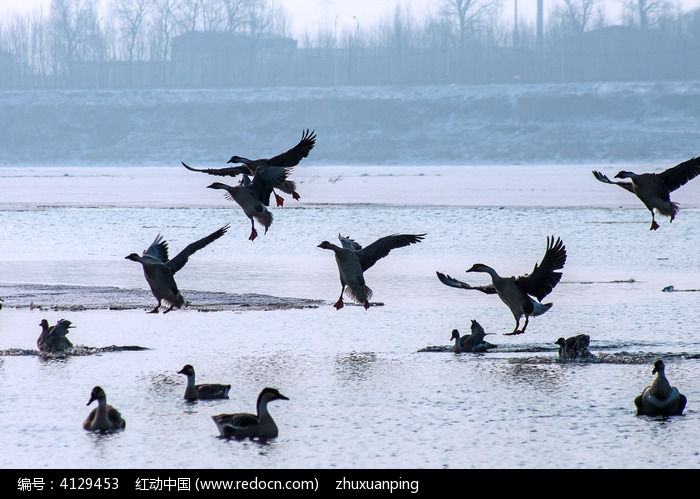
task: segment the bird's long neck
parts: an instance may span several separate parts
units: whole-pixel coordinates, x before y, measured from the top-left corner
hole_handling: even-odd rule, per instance
[[[96,413],[94,421],[97,426],[102,427],[107,427],[110,423],[108,415],[108,406],[106,401],[106,397],[96,399],[98,404]]]
[[[260,423],[271,422],[272,418],[269,412],[267,407],[268,403],[268,400],[264,399],[258,403],[257,411],[258,419]]]
[[[492,268],[488,266],[484,265],[482,265],[478,270],[474,270],[477,272],[481,272],[488,273],[492,279],[492,280],[496,280],[501,279],[501,278],[496,271]]]

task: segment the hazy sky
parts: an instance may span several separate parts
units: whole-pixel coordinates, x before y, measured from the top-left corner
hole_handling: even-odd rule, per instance
[[[337,24],[338,30],[361,28],[375,24],[383,17],[390,15],[396,5],[409,6],[415,16],[436,10],[442,0],[275,0],[285,6],[291,18],[293,34],[297,36],[305,30],[315,31],[324,23],[330,27]],[[35,9],[42,6],[47,10],[51,0],[0,0],[0,16],[6,16],[9,12]],[[526,19],[534,19],[537,0],[518,0],[519,15]],[[608,15],[613,15],[620,3],[619,0],[604,0],[598,4],[606,8]],[[681,0],[683,10],[700,7],[700,0]],[[515,0],[503,0],[507,17],[511,20]],[[545,11],[549,11],[558,0],[544,0]]]

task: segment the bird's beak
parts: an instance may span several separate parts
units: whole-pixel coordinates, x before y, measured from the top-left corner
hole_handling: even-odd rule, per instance
[[[91,396],[87,404],[85,404],[89,406],[95,399],[95,397]]]

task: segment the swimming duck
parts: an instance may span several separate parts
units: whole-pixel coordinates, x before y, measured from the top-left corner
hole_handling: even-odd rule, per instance
[[[657,375],[651,385],[646,387],[639,396],[635,398],[634,402],[637,408],[637,415],[647,415],[651,416],[664,415],[681,415],[684,409],[687,401],[687,397],[680,393],[677,388],[671,386],[665,375],[665,363],[659,358],[654,364],[652,373]]]
[[[339,233],[338,237],[341,243],[340,247],[327,241],[322,241],[317,247],[334,251],[341,283],[341,291],[339,299],[333,306],[338,310],[344,307],[343,296],[344,292],[358,303],[362,303],[367,310],[370,306],[369,301],[372,295],[372,290],[366,285],[363,273],[373,266],[378,260],[388,255],[390,250],[421,242],[426,234],[395,234],[380,238],[364,248],[357,242],[347,237],[343,237]]]
[[[297,165],[303,158],[307,157],[309,153],[314,146],[316,137],[315,131],[303,130],[301,141],[292,148],[271,158],[267,158],[252,160],[235,155],[231,157],[227,163],[243,163],[243,166],[236,166],[227,168],[213,169],[199,169],[193,168],[182,162],[183,166],[192,171],[203,172],[211,175],[226,176],[234,176],[242,174],[247,174],[254,175],[259,167],[264,166],[292,167]],[[296,200],[300,199],[299,195],[296,191],[296,186],[295,182],[285,178],[278,181],[273,187],[281,191],[291,195]],[[283,206],[284,199],[272,190],[276,200],[277,206]]]
[[[222,236],[227,232],[229,225],[227,224],[209,235],[188,245],[171,260],[168,256],[168,244],[159,234],[141,256],[135,253],[128,254],[125,259],[141,263],[146,280],[149,285],[154,296],[158,301],[157,305],[147,313],[157,313],[163,300],[171,306],[163,313],[169,312],[174,308],[180,308],[185,304],[185,300],[180,292],[174,279],[174,274],[184,267],[190,256]]]
[[[681,163],[660,173],[647,173],[639,174],[627,171],[619,171],[614,178],[630,179],[630,181],[618,182],[612,181],[605,175],[598,171],[593,171],[594,177],[602,183],[615,184],[636,195],[651,213],[652,218],[650,230],[655,230],[659,228],[654,217],[654,209],[661,215],[669,216],[672,223],[679,210],[679,205],[670,200],[670,193],[679,188],[700,174],[700,155]]]
[[[562,337],[558,338],[555,344],[559,345],[559,358],[563,360],[568,359],[585,359],[595,357],[589,350],[590,336],[585,334],[580,334],[566,339]]]
[[[56,353],[65,351],[73,346],[72,342],[66,337],[70,328],[74,328],[70,320],[60,319],[54,326],[50,326],[46,319],[42,319],[39,325],[43,329],[37,340],[37,346],[40,352],[49,353]]]
[[[286,396],[282,395],[277,389],[266,387],[260,393],[257,400],[257,414],[244,413],[222,414],[211,416],[218,429],[221,437],[248,438],[258,438],[262,439],[275,438],[278,436],[278,429],[267,408],[268,403],[275,400],[289,400]]]
[[[282,167],[260,167],[256,172],[252,180],[245,174],[237,187],[217,182],[211,184],[207,187],[213,189],[221,189],[227,191],[226,197],[239,205],[251,222],[251,232],[248,240],[253,241],[258,235],[255,225],[255,219],[264,226],[266,234],[273,220],[272,214],[268,209],[270,196],[273,186],[283,179],[291,172],[292,168]]]
[[[195,384],[195,372],[193,366],[187,363],[178,373],[187,376],[187,385],[185,390],[184,399],[188,400],[221,399],[227,399],[231,385],[227,384]]]
[[[104,431],[124,429],[126,424],[119,411],[111,405],[107,404],[106,394],[100,386],[96,386],[92,389],[90,398],[87,405],[90,405],[93,401],[97,400],[98,406],[91,411],[83,423],[83,429],[90,431]]]
[[[525,332],[530,316],[539,316],[551,308],[552,303],[541,304],[540,301],[552,291],[561,278],[562,273],[555,271],[563,268],[566,260],[566,249],[560,238],[555,241],[553,237],[547,237],[547,248],[544,256],[540,264],[536,264],[532,273],[517,277],[501,277],[492,267],[479,263],[475,264],[465,272],[482,272],[487,273],[491,276],[492,284],[484,286],[472,286],[440,272],[436,272],[439,279],[445,285],[457,288],[478,290],[487,294],[497,294],[502,301],[509,307],[516,321],[514,330],[506,335],[521,334]],[[524,314],[525,322],[523,329],[519,331],[519,321]]]
[[[471,334],[460,337],[460,333],[457,329],[453,329],[451,339],[455,339],[455,345],[453,345],[452,350],[456,353],[460,353],[464,352],[471,353],[482,353],[497,346],[483,340],[486,334],[483,328],[476,320],[472,320],[471,327]]]

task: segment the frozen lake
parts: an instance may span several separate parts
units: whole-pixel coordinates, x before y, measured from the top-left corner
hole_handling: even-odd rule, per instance
[[[671,195],[682,207],[675,221],[659,216],[660,230],[649,232],[650,214],[628,191],[596,182],[590,171],[597,168],[612,177],[619,169],[659,171],[676,163],[646,165],[407,167],[296,167],[294,175],[302,199],[272,209],[275,219],[267,234],[248,242],[250,223],[239,207],[207,187],[214,177],[171,167],[0,167],[0,296],[5,300],[0,315],[0,418],[3,422],[1,468],[700,468],[698,293],[699,285],[700,180],[694,180]],[[532,319],[524,336],[503,336],[514,327],[511,313],[497,297],[443,286],[434,275],[437,270],[473,284],[487,284],[486,275],[464,273],[475,262],[487,263],[504,275],[528,274],[542,258],[548,235],[561,236],[569,253],[561,282],[545,300],[555,303],[548,313]],[[333,255],[316,246],[325,239],[336,243],[339,232],[365,245],[391,233],[427,233],[423,243],[395,250],[365,273],[377,307],[333,309],[340,287]],[[144,313],[155,305],[139,265],[123,258],[146,248],[159,232],[168,241],[171,255],[228,222],[232,225],[224,237],[192,256],[175,278],[191,305],[166,315]],[[271,403],[270,410],[281,432],[271,444],[219,440],[211,415],[228,412],[253,412],[257,393],[265,386],[276,387],[291,400]],[[670,418],[636,417],[633,400],[650,381],[655,358],[664,358],[668,380],[689,398],[684,415]],[[73,344],[97,347],[138,345],[148,349],[46,359],[35,354],[42,319],[71,319]],[[90,434],[81,429],[91,388],[100,384],[128,422],[125,432],[104,436]],[[187,403],[182,399],[186,378],[176,373],[186,362],[195,366],[198,382],[231,383],[230,400]],[[466,331],[472,318],[480,322],[498,347],[486,354],[454,354],[449,350],[451,329]],[[590,334],[594,362],[558,362],[555,339],[581,333]],[[661,292],[668,285],[687,292]]]

